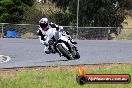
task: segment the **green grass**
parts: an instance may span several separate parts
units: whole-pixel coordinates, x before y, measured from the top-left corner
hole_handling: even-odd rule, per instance
[[[0,88],[132,88],[132,83],[126,84],[87,84],[82,86],[78,84],[77,85],[76,78],[77,73],[78,75],[77,67],[73,68],[65,69],[65,67],[58,67],[57,69],[55,68],[46,68],[46,71],[45,68],[40,70],[32,70],[20,71],[16,72],[16,75],[12,77],[0,77]],[[108,66],[100,67],[100,66],[93,68],[90,66],[85,67],[87,75],[88,74],[117,74],[130,74],[132,77],[132,66],[121,65],[116,65],[112,66]]]

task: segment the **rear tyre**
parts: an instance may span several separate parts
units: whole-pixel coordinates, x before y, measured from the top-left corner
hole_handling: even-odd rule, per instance
[[[73,60],[75,58],[73,58],[71,53],[67,50],[60,44],[58,44],[57,47],[59,50],[63,55],[65,57],[69,60]]]

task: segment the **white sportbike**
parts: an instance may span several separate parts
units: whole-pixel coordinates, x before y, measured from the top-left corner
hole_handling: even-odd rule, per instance
[[[80,57],[79,53],[75,44],[73,44],[70,38],[66,36],[63,32],[58,31],[58,33],[57,31],[53,39],[49,41],[49,49],[51,53],[59,53],[60,57],[63,56],[67,58],[69,60],[79,59]]]

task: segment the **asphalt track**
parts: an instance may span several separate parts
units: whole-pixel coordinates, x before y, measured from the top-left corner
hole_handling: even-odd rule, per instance
[[[132,63],[132,40],[75,40],[79,43],[77,45],[81,58],[77,60],[73,60],[67,61],[67,59],[63,57],[59,57],[59,55],[57,54],[52,54],[48,55],[43,52],[43,48],[44,46],[40,44],[38,39],[16,39],[10,38],[8,39],[0,39],[0,55],[4,55],[12,57],[11,58],[11,60],[5,63],[0,63],[0,68],[6,68],[23,67],[42,66],[51,66],[66,65],[70,65],[89,64],[96,64],[115,63]]]

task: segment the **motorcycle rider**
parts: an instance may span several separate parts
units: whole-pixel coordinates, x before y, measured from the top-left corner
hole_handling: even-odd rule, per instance
[[[39,35],[39,39],[41,44],[45,45],[44,51],[46,54],[50,54],[50,51],[51,53],[49,46],[50,48],[49,42],[54,36],[55,38],[55,35],[57,31],[61,32],[71,40],[71,43],[76,44],[78,44],[74,41],[73,40],[69,34],[68,32],[65,32],[62,26],[59,26],[53,23],[49,23],[47,18],[41,18],[39,22],[39,27],[37,33]]]

